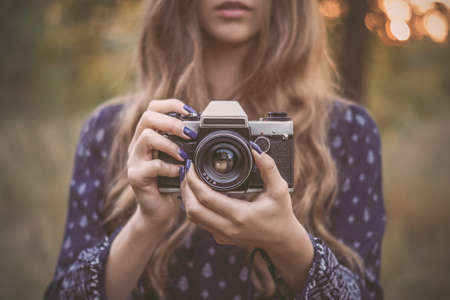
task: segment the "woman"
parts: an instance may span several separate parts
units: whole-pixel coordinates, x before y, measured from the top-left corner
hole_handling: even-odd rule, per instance
[[[193,1],[161,0],[149,2],[139,47],[140,61],[140,87],[134,95],[100,107],[84,125],[77,150],[70,194],[68,218],[61,252],[54,278],[46,292],[46,298],[119,299],[245,299],[247,288],[254,287],[253,299],[382,299],[382,290],[379,283],[380,251],[385,224],[381,167],[381,144],[377,126],[370,114],[361,106],[336,97],[330,75],[331,63],[326,51],[326,33],[316,0],[267,1],[249,0],[230,1],[218,0],[201,0]],[[202,110],[211,99],[237,99],[252,120],[270,111],[288,111],[294,121],[295,161],[295,190],[291,195],[272,158],[252,143],[254,160],[264,182],[264,191],[245,202],[212,190],[196,176],[192,163],[178,146],[161,135],[167,132],[187,140],[196,138],[196,133],[183,127],[182,122],[167,113],[174,112],[184,115]],[[160,193],[157,188],[156,176],[180,177],[181,195]],[[180,163],[172,164],[159,160],[155,150],[166,152]],[[255,248],[262,249],[250,271],[247,264],[250,251]]]

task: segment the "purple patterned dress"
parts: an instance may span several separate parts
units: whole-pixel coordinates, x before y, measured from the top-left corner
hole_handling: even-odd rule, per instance
[[[356,103],[346,107],[341,102],[335,101],[329,131],[329,148],[338,168],[339,190],[330,214],[330,229],[332,233],[357,252],[365,263],[365,276],[359,276],[348,269],[337,255],[318,238],[310,234],[314,249],[314,259],[302,292],[292,293],[275,269],[274,273],[277,286],[276,294],[270,299],[383,299],[383,292],[379,282],[381,246],[386,222],[382,184],[381,142],[377,124],[366,109]],[[45,299],[106,299],[105,288],[105,275],[107,258],[111,244],[120,229],[108,236],[100,220],[100,215],[105,195],[105,164],[114,134],[113,125],[124,104],[111,104],[93,113],[83,126],[76,153],[70,190],[67,220],[61,249],[54,276],[45,293]],[[165,299],[221,299],[244,300],[247,286],[250,282],[245,253],[238,246],[218,245],[208,232],[199,229],[177,249],[169,265],[169,280]],[[128,299],[158,299],[154,292],[146,288],[145,275],[140,280]],[[266,299],[255,292],[252,299]]]

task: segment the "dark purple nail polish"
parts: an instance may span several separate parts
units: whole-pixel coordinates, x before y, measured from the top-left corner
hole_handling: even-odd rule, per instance
[[[185,174],[185,168],[184,166],[180,166],[179,171],[179,175],[180,183],[184,180]]]
[[[193,139],[196,139],[197,137],[197,133],[188,127],[185,126],[183,129],[183,132],[187,135]]]
[[[186,160],[185,173],[187,174],[189,170],[189,169],[191,166],[191,160],[189,159]]]
[[[188,160],[188,156],[187,154],[183,149],[179,149],[179,153],[182,158],[186,160],[187,158]]]
[[[260,154],[262,154],[263,151],[261,150],[260,146],[252,141],[249,142],[252,148]]]
[[[190,113],[198,115],[198,112],[193,108],[186,104],[184,104],[183,109],[189,112]]]

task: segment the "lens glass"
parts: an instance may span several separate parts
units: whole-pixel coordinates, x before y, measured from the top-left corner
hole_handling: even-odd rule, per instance
[[[253,159],[247,141],[239,134],[235,132],[227,130],[219,130],[211,133],[201,140],[201,142],[197,145],[195,153],[195,165],[198,175],[209,185],[214,189],[224,191],[236,189],[243,184],[250,174],[253,163]]]
[[[235,156],[233,152],[228,149],[224,148],[221,148],[215,151],[213,158],[213,166],[215,170],[216,171],[223,174],[230,172],[233,169],[235,161]]]
[[[225,185],[223,186],[231,185],[240,177],[242,170],[241,166],[245,164],[241,149],[233,144],[234,140],[227,140],[222,138],[218,141],[219,138],[211,140],[210,146],[205,152],[204,158],[202,161],[202,168],[205,174],[205,178],[213,185]]]

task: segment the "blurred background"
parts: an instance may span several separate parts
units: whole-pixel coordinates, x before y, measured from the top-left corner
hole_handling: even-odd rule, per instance
[[[95,0],[31,0],[25,1],[1,0],[0,5],[0,29],[1,35],[0,58],[0,200],[0,299],[39,299],[51,279],[62,239],[74,153],[81,126],[93,109],[103,101],[127,92],[134,87],[137,37],[142,11],[139,0]],[[366,106],[379,125],[382,138],[384,193],[388,217],[382,255],[382,281],[387,299],[429,299],[450,297],[450,241],[447,235],[450,224],[450,55],[448,37],[450,0],[321,0],[321,10],[328,22],[331,47],[343,77],[344,93]]]

